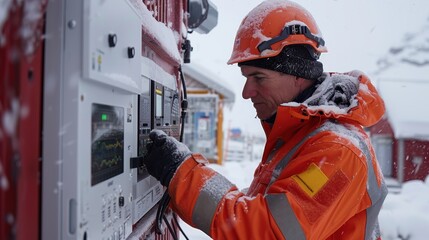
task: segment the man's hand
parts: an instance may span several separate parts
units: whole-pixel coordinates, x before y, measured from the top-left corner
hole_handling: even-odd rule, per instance
[[[152,142],[147,144],[147,153],[143,160],[149,173],[153,176],[160,181],[163,186],[168,186],[172,178],[178,167],[186,158],[188,156],[192,154],[188,147],[174,138],[166,135],[166,133],[160,130],[152,130],[149,135]]]

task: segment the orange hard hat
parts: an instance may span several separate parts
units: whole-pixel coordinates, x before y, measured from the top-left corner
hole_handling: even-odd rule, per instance
[[[309,51],[316,60],[322,52],[327,52],[322,35],[313,17],[308,11],[298,4],[287,0],[268,0],[263,2],[253,9],[242,21],[237,33],[234,43],[232,55],[227,64],[232,64],[257,59],[271,57],[278,55],[285,46],[299,44],[308,46]]]

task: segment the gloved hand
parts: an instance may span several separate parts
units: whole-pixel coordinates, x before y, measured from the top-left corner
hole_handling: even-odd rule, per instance
[[[171,180],[179,165],[192,153],[187,146],[173,138],[174,137],[167,136],[167,134],[161,130],[155,130],[150,131],[149,137],[152,142],[151,142],[146,145],[147,149],[147,153],[143,161],[149,173],[158,180],[160,181],[163,186],[168,186]]]

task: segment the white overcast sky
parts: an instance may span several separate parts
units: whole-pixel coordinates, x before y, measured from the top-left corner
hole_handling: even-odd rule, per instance
[[[400,43],[406,33],[416,32],[429,18],[429,0],[297,0],[297,2],[311,12],[316,20],[323,35],[329,52],[321,56],[325,71],[344,72],[354,70],[360,70],[370,75],[376,68],[376,61],[382,56],[386,54],[389,48]],[[194,50],[191,56],[191,64],[196,64],[206,70],[206,74],[211,75],[215,78],[219,78],[233,89],[236,95],[236,100],[232,110],[225,113],[225,127],[239,127],[246,131],[258,134],[263,134],[258,119],[255,119],[255,111],[250,101],[242,100],[241,91],[245,81],[236,65],[228,66],[226,63],[230,56],[235,35],[241,21],[247,13],[262,1],[258,0],[211,0],[217,7],[219,13],[218,24],[209,34],[200,34],[195,32],[189,35]]]

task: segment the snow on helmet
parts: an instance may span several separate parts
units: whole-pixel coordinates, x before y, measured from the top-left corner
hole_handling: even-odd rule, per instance
[[[287,0],[268,0],[263,2],[253,9],[242,21],[236,36],[231,57],[227,64],[232,64],[257,59],[271,57],[278,55],[285,46],[299,44],[305,45],[316,60],[322,52],[327,52],[322,35],[313,17],[308,11],[298,4]]]

